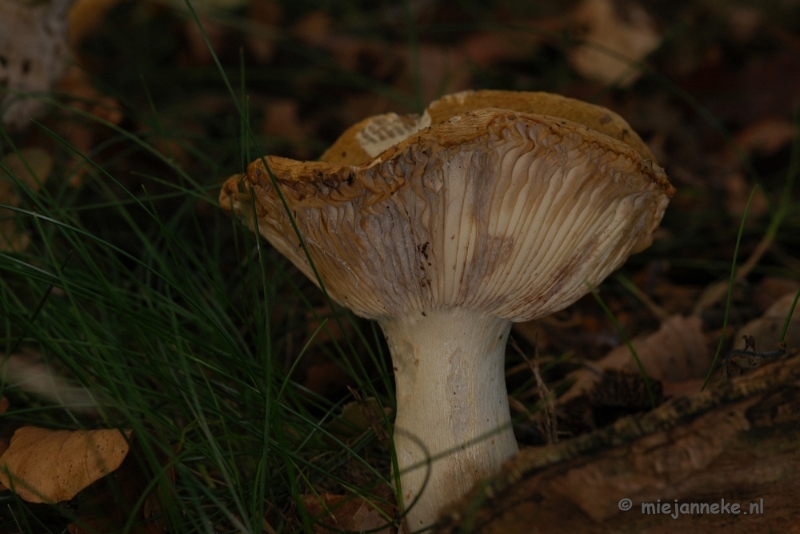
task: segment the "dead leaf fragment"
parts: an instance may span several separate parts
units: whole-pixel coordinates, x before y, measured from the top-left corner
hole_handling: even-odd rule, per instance
[[[648,377],[668,382],[675,382],[704,377],[711,363],[702,332],[702,321],[696,317],[684,317],[676,314],[663,323],[658,331],[645,337],[634,339],[632,343],[647,373]],[[634,359],[627,345],[620,345],[612,350],[603,358],[595,363],[601,370],[612,369],[639,372]],[[592,385],[600,380],[598,373],[587,369],[582,369],[572,374],[576,381],[570,389],[558,401],[563,403],[591,389]]]
[[[776,302],[759,318],[751,321],[741,328],[734,339],[740,340],[744,337],[753,337],[758,350],[765,351],[775,350],[788,315],[792,311],[791,307],[795,296],[795,291],[786,294]],[[800,310],[794,309],[784,340],[789,348],[797,348],[800,344]],[[796,308],[800,308],[799,303]]]
[[[381,424],[383,419],[382,410],[376,398],[372,397],[365,399],[358,396],[357,400],[349,402],[343,406],[341,416],[334,419],[327,425],[328,430],[339,439],[345,440],[359,436],[370,427],[374,430],[379,439],[386,433]],[[383,411],[388,417],[392,411],[390,407],[383,407]],[[352,388],[348,388],[352,393],[356,393]]]
[[[330,494],[326,493],[319,496],[313,495],[304,495],[302,499],[307,511],[320,522],[314,525],[313,532],[321,534],[331,532],[330,528],[360,532],[373,530],[381,527],[385,527],[374,534],[390,534],[396,530],[390,525],[391,521],[378,510],[385,508],[382,506],[378,508],[362,499],[354,496]],[[387,491],[381,499],[392,498]],[[383,510],[390,518],[389,510]]]
[[[64,376],[60,370],[51,366],[41,354],[30,351],[23,351],[0,359],[0,373],[6,386],[32,394],[43,400],[63,406],[74,412],[97,413],[97,403],[87,389],[74,383]]]
[[[638,4],[626,1],[624,8],[625,12],[621,13],[622,6],[612,0],[584,0],[573,10],[573,22],[577,29],[576,33],[589,43],[574,48],[568,57],[574,68],[585,77],[607,83],[618,82],[620,86],[629,85],[639,77],[640,69],[631,67],[629,63],[640,61],[657,47],[661,38],[650,15]]]
[[[78,493],[92,483],[118,468],[128,453],[129,447],[126,436],[130,436],[130,432],[124,434],[114,429],[66,431],[45,429],[36,427],[24,427],[16,430],[9,447],[0,459],[0,483],[11,488],[24,500],[35,503],[64,501],[71,499]]]
[[[772,155],[791,142],[795,134],[795,129],[792,121],[779,117],[765,117],[750,125],[737,134],[735,139],[738,146],[747,154]]]

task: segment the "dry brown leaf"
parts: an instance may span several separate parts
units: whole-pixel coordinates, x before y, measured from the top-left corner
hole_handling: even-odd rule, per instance
[[[43,400],[60,405],[74,412],[91,413],[97,413],[97,403],[88,390],[66,378],[60,370],[49,365],[46,360],[41,354],[31,351],[24,351],[6,356],[0,356],[0,374],[6,386],[30,393]]]
[[[323,524],[315,524],[313,530],[314,534],[331,533],[330,529],[324,525],[346,531],[363,531],[370,530],[385,526],[382,530],[376,531],[375,534],[391,534],[396,531],[393,527],[386,525],[391,522],[372,505],[357,497],[325,493],[319,496],[313,495],[305,495],[301,498],[309,514]],[[389,510],[384,510],[387,515],[392,516]],[[391,496],[387,494],[384,498]]]
[[[453,534],[467,530],[474,533],[495,534],[536,532],[540,534],[581,533],[603,534],[634,533],[660,534],[798,532],[797,480],[800,473],[800,454],[796,445],[800,434],[800,358],[790,358],[688,397],[670,401],[652,411],[621,419],[611,427],[551,446],[526,448],[504,465],[499,474],[481,482],[472,492],[444,512],[434,533]],[[654,503],[741,503],[742,509],[738,515],[717,510],[695,513],[682,507],[679,515],[647,512],[641,504]],[[756,515],[748,503],[762,503]]]
[[[125,434],[117,430],[109,429],[86,431],[53,430],[34,427],[23,427],[16,431],[7,450],[0,459],[0,483],[12,488],[22,499],[33,503],[66,501],[70,499],[93,482],[113,471],[120,465],[128,453],[129,447]]]
[[[771,155],[790,143],[794,137],[795,131],[793,123],[789,120],[783,118],[765,117],[748,126],[737,134],[735,139],[738,146],[747,154]]]
[[[633,2],[627,2],[622,5],[612,0],[584,0],[573,11],[573,20],[579,37],[585,39],[590,45],[582,45],[573,49],[568,57],[576,70],[585,77],[607,83],[618,82],[620,86],[629,85],[639,77],[641,69],[631,68],[630,63],[640,61],[657,47],[661,38],[650,15],[639,5]],[[626,10],[624,14],[619,12],[620,8]]]
[[[670,382],[679,382],[704,377],[709,368],[711,361],[702,332],[702,321],[696,317],[685,317],[676,314],[663,323],[658,331],[647,336],[634,339],[632,343],[642,363],[649,378]],[[615,348],[594,364],[602,370],[612,369],[638,372],[638,368],[628,346],[623,344]],[[581,369],[569,375],[577,381],[558,401],[562,403],[587,391],[599,380],[599,375],[594,371],[587,369]]]
[[[795,291],[786,294],[771,306],[761,317],[751,321],[741,328],[736,335],[737,342],[741,341],[743,336],[752,336],[757,344],[756,349],[760,351],[771,351],[775,350],[795,296]],[[800,347],[800,311],[795,309],[788,327],[784,341],[790,349]]]
[[[342,414],[329,422],[326,427],[333,436],[343,441],[359,436],[366,430],[371,427],[380,441],[388,447],[388,435],[383,427],[383,417],[379,403],[374,397],[363,398],[354,390],[348,386],[351,393],[356,397],[355,401],[349,402],[342,407]],[[384,406],[383,411],[388,417],[392,414],[392,408]]]

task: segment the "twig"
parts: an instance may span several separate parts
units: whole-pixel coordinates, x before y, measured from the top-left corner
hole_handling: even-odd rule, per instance
[[[745,343],[745,349],[738,349],[730,351],[726,357],[722,365],[723,371],[723,376],[726,380],[730,378],[729,371],[729,367],[734,358],[739,357],[733,363],[737,364],[741,369],[742,365],[737,362],[746,357],[749,367],[755,367],[759,364],[759,360],[766,361],[776,360],[786,354],[786,342],[779,342],[777,350],[760,352],[755,350],[755,339],[751,336],[743,336]],[[747,350],[750,346],[754,350]]]

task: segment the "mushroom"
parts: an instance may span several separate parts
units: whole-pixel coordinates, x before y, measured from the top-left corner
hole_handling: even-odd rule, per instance
[[[505,347],[512,323],[539,318],[566,307],[588,292],[634,253],[648,247],[674,189],[644,143],[623,119],[605,108],[552,94],[502,91],[470,91],[446,96],[430,105],[422,116],[379,115],[352,126],[316,163],[269,156],[249,164],[247,172],[227,179],[220,194],[220,205],[246,221],[317,284],[310,257],[329,296],[358,315],[378,321],[386,337],[395,373],[397,410],[393,437],[410,532],[434,523],[441,508],[459,497],[518,452],[511,424],[504,378]],[[289,218],[293,218],[309,253],[307,257]],[[289,214],[275,189],[270,172],[285,198]]]

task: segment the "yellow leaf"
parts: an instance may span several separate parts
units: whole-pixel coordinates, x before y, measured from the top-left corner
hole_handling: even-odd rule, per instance
[[[76,494],[97,480],[118,468],[128,453],[129,445],[126,436],[130,437],[130,431],[124,434],[117,430],[107,429],[87,431],[52,430],[33,427],[24,427],[17,430],[11,440],[10,446],[0,458],[0,483],[12,489],[24,500],[35,503],[71,500]]]

